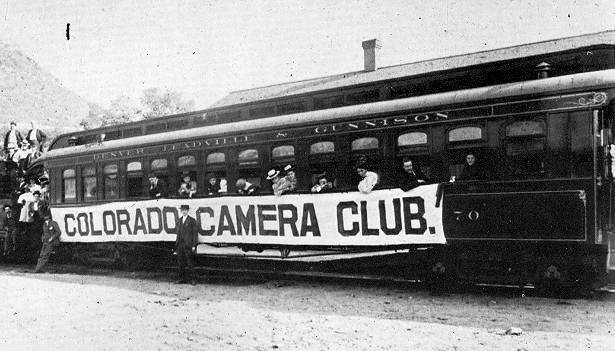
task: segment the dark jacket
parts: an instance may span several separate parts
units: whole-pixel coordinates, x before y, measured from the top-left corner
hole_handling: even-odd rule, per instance
[[[61,234],[61,232],[57,222],[52,220],[47,221],[49,222],[44,222],[43,225],[43,232],[42,239],[41,239],[43,243],[48,242],[51,238],[51,244],[55,244],[59,243],[59,238]]]
[[[399,177],[398,185],[403,191],[407,191],[412,189],[420,185],[426,184],[430,180],[419,170],[415,168],[414,174],[410,174],[404,171],[402,171]],[[418,181],[423,179],[424,183]]]
[[[483,178],[483,173],[481,169],[476,165],[472,165],[472,166],[465,164],[461,174],[459,177],[459,180],[479,180]]]
[[[21,145],[23,138],[21,134],[18,130],[15,130],[17,142],[18,142],[18,147]],[[4,143],[4,147],[5,151],[8,147],[8,143],[9,137],[11,131],[10,130],[5,134]]]
[[[198,239],[198,225],[196,220],[192,217],[188,216],[182,224],[182,216],[179,219],[178,231],[176,241],[176,249],[180,249],[180,246],[186,249],[190,249],[196,246]]]
[[[34,210],[34,202],[30,202],[28,206],[29,206],[29,211],[32,216],[35,216],[35,211],[37,215],[42,219],[43,217],[48,211],[49,210],[48,205],[45,200],[39,200],[39,204],[38,211]]]
[[[39,143],[43,143],[47,138],[47,135],[41,130],[37,128],[36,131],[36,139]],[[31,134],[33,131],[33,129],[30,129],[27,134],[26,137],[27,141],[30,141]]]
[[[209,195],[218,195],[220,190],[220,187],[219,182],[215,182],[217,183],[213,185],[208,182],[206,184],[206,193]]]
[[[12,212],[10,218],[5,214],[7,213],[3,213],[1,214],[0,215],[0,230],[10,231],[14,231],[16,228],[17,220],[18,220]]]
[[[157,187],[152,187],[150,183],[149,193],[151,198],[157,198],[156,194],[160,193],[162,195],[159,197],[165,197],[167,196],[166,192],[167,190],[165,182],[161,179],[158,179],[156,186]]]

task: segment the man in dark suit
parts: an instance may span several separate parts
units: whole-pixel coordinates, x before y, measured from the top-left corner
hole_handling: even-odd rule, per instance
[[[21,134],[16,127],[16,123],[12,121],[10,124],[10,130],[5,134],[4,143],[4,149],[10,159],[14,152],[18,150],[22,143],[23,139]]]
[[[159,198],[166,197],[166,185],[163,180],[159,179],[154,173],[150,173],[148,178],[149,178],[150,185],[149,190],[150,198]]]
[[[61,232],[57,222],[51,220],[51,214],[47,212],[44,216],[43,235],[41,239],[42,243],[42,247],[40,253],[37,265],[34,272],[39,273],[43,272],[44,267],[48,261],[54,248],[59,244],[59,239]]]
[[[419,168],[414,165],[412,159],[403,159],[403,169],[404,171],[402,176],[400,176],[399,183],[399,187],[404,191],[408,191],[421,185],[426,184],[428,180],[426,176],[423,175]]]
[[[176,251],[178,263],[178,272],[179,278],[177,283],[187,283],[189,278],[190,283],[194,285],[194,255],[196,252],[196,247],[198,240],[198,225],[195,219],[188,215],[189,207],[188,205],[180,205],[181,216],[178,225],[178,231],[176,241]],[[188,277],[186,274],[186,264],[188,269]]]
[[[36,151],[42,152],[43,150],[43,146],[45,142],[47,139],[47,135],[41,130],[35,127],[35,126],[34,122],[30,122],[32,127],[28,132],[26,136],[26,140],[29,141],[32,148],[38,150]]]

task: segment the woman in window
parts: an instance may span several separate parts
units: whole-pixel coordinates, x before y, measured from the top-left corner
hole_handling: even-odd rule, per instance
[[[291,188],[291,184],[286,178],[281,176],[280,171],[275,169],[271,169],[267,175],[267,180],[271,180],[273,192],[275,196],[280,196],[285,193],[289,192]]]
[[[295,168],[291,165],[290,164],[286,166],[285,166],[284,170],[286,179],[289,183],[290,185],[289,192],[294,192],[296,189],[297,184],[297,180],[295,172]]]
[[[190,174],[188,172],[184,172],[183,174],[182,172],[182,182],[178,191],[180,197],[185,198],[192,198],[195,193],[196,195],[197,189],[197,185],[196,181],[191,180]]]
[[[210,173],[206,175],[207,182],[206,186],[207,194],[211,196],[217,195],[220,191],[221,190],[220,185],[217,178],[215,174],[211,173]]]
[[[355,164],[355,168],[357,173],[362,179],[358,185],[358,189],[361,193],[365,194],[369,194],[379,182],[379,176],[374,172],[368,171],[367,166],[367,160],[364,158],[360,158]]]

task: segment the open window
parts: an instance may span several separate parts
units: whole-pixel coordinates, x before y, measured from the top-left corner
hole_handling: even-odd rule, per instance
[[[486,144],[486,140],[484,130],[484,126],[480,125],[470,125],[466,126],[460,126],[452,128],[447,131],[447,149],[449,177],[459,179],[464,178],[464,170],[467,166],[467,160],[469,155],[474,156],[474,161],[473,166],[481,168],[481,172],[486,172],[485,168],[487,164],[485,148]],[[484,174],[479,175],[473,175],[473,178],[485,178]]]
[[[82,196],[84,201],[93,201],[97,199],[97,183],[96,170],[95,166],[90,166],[82,168],[82,175],[81,173],[82,179]]]
[[[205,169],[206,167],[205,187],[202,193],[216,195],[215,192],[220,193],[226,193],[228,190],[226,167],[226,155],[222,152],[212,152],[207,155]],[[216,180],[215,185],[211,184],[213,178]]]
[[[76,174],[75,169],[65,169],[62,173],[62,202],[72,202],[76,201]]]
[[[137,198],[143,196],[144,183],[143,179],[144,179],[142,164],[140,161],[133,161],[127,163],[126,168],[126,174],[127,196],[129,198]]]
[[[119,191],[118,168],[118,164],[107,164],[103,169],[104,196],[105,199],[119,199]]]
[[[353,163],[361,159],[365,159],[367,163],[366,170],[378,173],[381,183],[382,181],[382,173],[384,170],[381,164],[382,160],[382,151],[381,151],[379,139],[375,137],[362,137],[353,140],[351,143],[351,158]],[[354,179],[353,183],[358,184],[361,180],[353,168],[352,172]]]
[[[295,160],[295,147],[291,145],[280,145],[282,146],[277,146],[272,149],[271,153],[272,163],[274,167],[280,167],[282,168],[289,164],[293,164],[294,166]]]
[[[168,160],[165,158],[161,158],[157,159],[153,159],[150,164],[150,170],[160,179],[168,186],[169,186],[169,173]],[[167,189],[168,192],[171,189]]]
[[[178,173],[176,178],[180,180],[180,188],[183,181],[186,176],[190,177],[191,186],[195,185],[197,181],[197,163],[195,155],[184,155],[177,158],[176,164]],[[196,186],[197,194],[203,190]],[[177,188],[174,194],[177,194]]]
[[[405,159],[412,160],[413,167],[418,170],[428,178],[432,179],[432,169],[431,158],[429,152],[429,136],[427,132],[421,131],[413,131],[400,134],[397,138],[397,150],[396,159],[397,157],[396,167],[402,167],[403,161]]]
[[[505,126],[505,152],[511,167],[511,176],[522,177],[542,176],[545,172],[546,132],[546,123],[542,120],[534,119],[536,120],[522,120],[513,122]]]
[[[311,184],[314,185],[318,182],[318,178],[323,175],[336,187],[337,170],[337,166],[335,162],[335,144],[331,141],[320,141],[311,144],[308,158],[310,167],[311,177]]]
[[[261,175],[262,171],[260,167],[259,152],[257,149],[246,149],[239,151],[237,159],[237,164],[238,174],[239,178],[244,178],[252,184],[261,187]]]

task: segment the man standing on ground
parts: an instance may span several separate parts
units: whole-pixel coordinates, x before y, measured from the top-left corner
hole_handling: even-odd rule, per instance
[[[12,212],[12,209],[10,205],[6,204],[4,207],[4,216],[0,216],[0,229],[7,231],[4,243],[4,248],[3,255],[8,256],[15,252],[16,248],[16,220]]]
[[[51,216],[48,212],[44,216],[43,235],[41,240],[42,242],[42,246],[39,257],[37,265],[34,272],[39,273],[43,272],[44,267],[48,261],[51,254],[59,242],[59,238],[61,233],[58,225],[56,221],[51,220]]]
[[[188,215],[189,207],[188,205],[180,205],[181,217],[178,226],[178,230],[176,242],[176,251],[178,263],[178,272],[179,278],[177,283],[185,283],[189,282],[194,285],[194,255],[196,252],[196,248],[198,237],[198,226],[196,220],[192,217]],[[186,264],[188,269],[188,276],[186,276]]]

